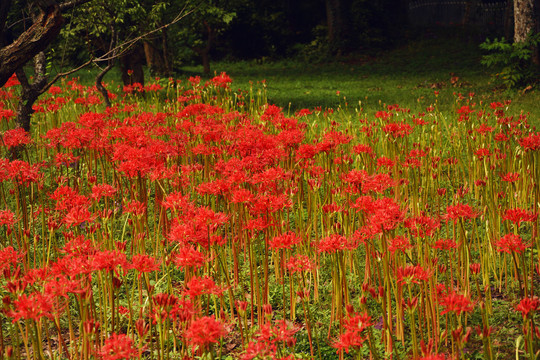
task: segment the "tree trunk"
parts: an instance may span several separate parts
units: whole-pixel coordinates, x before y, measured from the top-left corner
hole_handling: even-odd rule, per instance
[[[206,28],[207,32],[207,40],[206,44],[204,48],[198,46],[192,49],[199,54],[202,58],[203,68],[204,74],[209,75],[211,70],[210,67],[210,51],[214,42],[215,34],[214,30],[209,24],[205,22],[204,24]]]
[[[157,46],[156,41],[150,40],[144,40],[143,45],[146,62],[152,73],[158,74],[163,76],[165,75],[169,75],[171,71],[170,70],[167,63],[168,63],[167,59],[164,56],[164,50],[159,49],[159,46]]]
[[[6,28],[6,23],[8,14],[11,7],[12,0],[2,0],[0,4],[0,48],[8,44],[6,37],[7,38],[5,30]]]
[[[113,50],[117,42],[117,34],[113,24],[111,27],[111,40],[109,45],[108,52],[113,51],[111,59],[107,60],[107,65],[96,77],[96,82],[95,80],[97,90],[101,93],[105,104],[107,108],[111,107],[111,104],[107,89],[105,87],[103,84],[103,79],[106,74],[113,68],[114,64],[114,59],[116,56],[116,51]]]
[[[144,50],[141,46],[136,46],[133,50],[123,55],[120,59],[122,78],[124,85],[133,85],[134,83],[138,83],[144,86],[144,76],[143,63],[145,59]]]
[[[201,53],[203,68],[204,74],[208,75],[211,71],[210,64],[209,51],[205,49]]]
[[[0,64],[3,64],[0,68],[0,87],[4,85],[14,72],[40,52],[46,49],[59,33],[63,22],[63,18],[57,4],[53,3],[53,5],[41,11],[33,25],[23,33],[12,43],[0,49]]]
[[[517,43],[526,41],[529,35],[531,35],[538,31],[537,29],[538,25],[538,19],[537,14],[540,1],[530,0],[514,0],[514,42]],[[538,67],[540,63],[539,49],[536,45],[532,47],[531,62]]]
[[[534,6],[534,0],[514,0],[514,42],[522,42],[526,40],[528,35],[535,29]]]

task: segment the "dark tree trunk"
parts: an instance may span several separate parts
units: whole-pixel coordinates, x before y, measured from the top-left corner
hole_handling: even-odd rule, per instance
[[[535,29],[534,0],[514,0],[514,43],[522,42],[526,40],[528,35]]]
[[[540,33],[540,0],[535,0],[534,5],[533,13],[535,25],[535,30],[534,28],[535,33]],[[538,45],[534,47],[532,57],[532,62],[536,65],[537,69],[540,69],[540,45],[539,47]]]
[[[341,0],[326,0],[327,29],[328,33],[328,39],[329,43],[335,45],[340,39],[342,22],[341,11]]]
[[[537,13],[538,9],[538,4],[540,1],[536,0],[514,0],[514,42],[517,43],[526,41],[529,35],[531,35],[537,31],[538,21]],[[534,46],[532,50],[531,62],[537,66],[540,65],[539,51],[538,46]]]
[[[202,61],[204,74],[208,75],[211,72],[210,63],[209,51],[205,49],[205,50],[201,52]]]
[[[210,74],[211,71],[210,66],[210,51],[213,45],[215,34],[214,30],[209,24],[205,22],[204,24],[206,29],[207,35],[207,39],[206,44],[204,48],[198,47],[194,47],[193,50],[199,54],[202,58],[203,70],[206,75]]]
[[[145,56],[143,46],[137,45],[129,52],[123,55],[120,59],[122,78],[124,85],[133,85],[134,83],[138,83],[144,86],[144,75],[143,64],[145,60]]]
[[[22,90],[21,96],[17,110],[16,122],[18,127],[22,127],[25,131],[30,132],[30,127],[31,115],[34,113],[33,106],[39,97],[48,87],[46,71],[46,58],[44,53],[42,51],[34,57],[34,70],[35,76],[33,84],[29,82],[23,67],[16,70],[16,75],[20,82]]]
[[[56,37],[59,33],[63,22],[63,18],[57,4],[52,1],[52,5],[42,10],[34,22],[32,26],[23,33],[12,43],[0,49],[0,87],[4,85],[14,72],[40,52],[45,50],[48,46]]]
[[[144,40],[143,44],[146,62],[152,73],[158,74],[163,76],[170,75],[171,71],[166,53],[166,48],[161,49],[155,40]],[[162,46],[164,41],[161,38]]]
[[[114,59],[116,56],[116,51],[113,50],[116,45],[117,41],[117,34],[113,25],[111,25],[111,39],[108,50],[109,52],[112,51],[112,57],[107,61],[107,65],[96,77],[96,82],[95,80],[97,90],[101,93],[102,97],[107,108],[111,107],[111,104],[107,89],[105,87],[103,84],[103,79],[106,74],[113,68],[114,64]]]
[[[505,10],[504,21],[504,35],[506,39],[513,39],[514,25],[514,9],[513,0],[507,0],[507,5]]]
[[[11,7],[12,0],[2,0],[0,3],[0,48],[5,46],[8,42],[7,43],[6,28],[6,23],[8,14]]]

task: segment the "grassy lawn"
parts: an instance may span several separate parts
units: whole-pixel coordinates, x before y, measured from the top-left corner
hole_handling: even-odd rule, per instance
[[[432,35],[396,49],[368,55],[361,54],[326,63],[311,63],[299,60],[220,62],[212,63],[212,72],[218,74],[225,71],[233,80],[233,88],[248,89],[251,85],[260,86],[261,81],[266,81],[269,102],[293,112],[303,108],[334,108],[347,105],[352,110],[362,107],[364,112],[371,114],[390,104],[398,104],[415,112],[423,111],[437,100],[439,108],[443,113],[453,109],[457,94],[475,94],[475,98],[488,106],[490,102],[512,100],[508,114],[530,113],[529,122],[536,126],[540,125],[540,104],[538,90],[504,90],[494,84],[490,74],[496,71],[480,65],[482,54],[477,41],[464,40],[453,37]],[[201,66],[184,66],[176,77],[184,80],[191,76],[200,76],[205,79]],[[82,83],[91,83],[95,75],[95,68],[78,72]],[[115,68],[104,80],[113,84],[120,84],[120,72]],[[434,91],[440,93],[435,97]]]
[[[530,121],[535,124],[539,124],[540,112],[540,104],[537,89],[528,92],[499,90],[493,85],[489,70],[480,64],[482,54],[476,42],[464,41],[453,39],[427,39],[387,52],[382,52],[374,56],[357,56],[331,63],[311,64],[298,61],[257,62],[251,61],[228,63],[222,62],[213,64],[213,71],[217,73],[224,71],[233,78],[235,87],[248,88],[251,83],[266,79],[269,101],[285,109],[289,108],[293,111],[303,108],[326,107],[334,107],[345,104],[344,97],[351,108],[358,107],[359,100],[364,111],[371,112],[379,110],[382,104],[399,104],[414,111],[421,111],[435,102],[434,90],[439,92],[438,99],[440,109],[444,111],[452,108],[457,92],[466,95],[472,92],[476,94],[477,98],[488,104],[494,101],[513,100],[509,113],[530,112]],[[202,75],[202,67],[183,67],[187,75]]]

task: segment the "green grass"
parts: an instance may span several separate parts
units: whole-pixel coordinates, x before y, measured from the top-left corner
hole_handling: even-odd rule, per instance
[[[347,104],[350,109],[362,107],[367,114],[381,109],[384,104],[398,104],[415,112],[423,111],[435,101],[434,91],[440,92],[437,99],[440,111],[445,112],[453,108],[457,94],[475,93],[476,100],[488,104],[494,101],[512,100],[508,114],[530,113],[529,120],[532,125],[540,126],[540,98],[538,89],[525,92],[518,90],[504,90],[496,87],[490,75],[494,70],[487,69],[479,63],[482,56],[478,41],[463,40],[459,37],[437,36],[432,34],[421,40],[417,40],[399,48],[368,55],[357,55],[325,63],[309,63],[299,60],[220,62],[212,64],[212,73],[226,72],[234,79],[233,88],[249,89],[250,85],[266,80],[269,102],[292,112],[304,108],[333,108]],[[205,79],[201,66],[184,66],[176,77],[180,79],[198,75]],[[88,69],[77,73],[83,83],[92,83],[96,70]],[[114,68],[104,81],[113,81],[113,89],[121,83],[119,70]],[[152,81],[149,74],[146,82]]]
[[[248,61],[231,63],[221,62],[213,64],[212,72],[219,73],[225,71],[233,78],[235,87],[246,89],[250,83],[266,79],[269,101],[286,109],[297,110],[302,108],[333,107],[344,104],[343,96],[351,108],[358,107],[359,101],[366,112],[379,110],[382,104],[399,104],[414,111],[422,111],[435,101],[434,91],[439,91],[438,102],[442,111],[451,109],[455,101],[455,93],[466,95],[472,92],[476,94],[477,100],[486,103],[511,99],[510,113],[518,114],[522,110],[530,113],[530,121],[536,125],[540,124],[540,99],[537,89],[526,92],[497,89],[492,82],[490,71],[480,64],[482,54],[476,42],[445,38],[416,41],[397,49],[379,53],[373,56],[359,55],[330,63],[311,64],[300,61],[286,60],[262,63],[255,61]],[[185,74],[194,75],[202,75],[202,66],[184,67]],[[457,81],[452,84],[452,77],[457,77]],[[338,90],[341,96],[335,95]]]

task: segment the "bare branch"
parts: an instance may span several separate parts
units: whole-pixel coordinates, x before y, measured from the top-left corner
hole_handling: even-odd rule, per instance
[[[69,1],[59,4],[59,7],[62,12],[69,10],[75,7],[86,3],[92,0],[72,0],[70,1]]]
[[[154,29],[146,33],[132,39],[126,41],[112,49],[107,52],[98,58],[94,59],[94,62],[99,62],[118,58],[124,54],[133,46],[139,41],[147,37],[152,34],[169,27],[174,24],[180,21],[180,20],[194,12],[197,9],[195,8],[187,12],[185,12],[186,7],[184,7],[174,19],[170,22],[164,25]]]
[[[55,77],[44,86],[39,93],[40,95],[47,91],[58,79],[62,77],[67,76],[78,71],[91,64],[94,60],[95,59],[91,59],[86,62],[78,67],[65,72],[60,73],[55,75]]]
[[[46,49],[59,33],[63,22],[63,18],[58,8],[53,6],[49,8],[46,12],[41,12],[32,26],[24,32],[11,44],[0,49],[0,78],[0,86],[3,86],[7,80],[18,68],[23,66],[26,62],[40,52]]]

